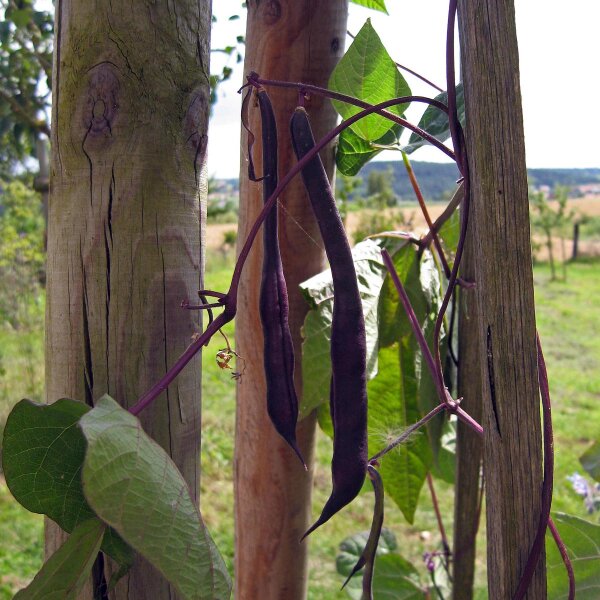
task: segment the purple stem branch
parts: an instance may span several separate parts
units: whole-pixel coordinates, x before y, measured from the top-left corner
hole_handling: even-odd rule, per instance
[[[446,404],[439,404],[420,420],[406,428],[396,439],[383,449],[374,455],[369,460],[369,464],[373,464],[405,441],[416,431],[441,412],[446,409]]]
[[[458,403],[452,399],[444,384],[441,367],[435,363],[407,294],[398,276],[390,256],[386,249],[382,249],[382,256],[386,267],[398,292],[400,298],[418,343],[420,347],[435,384],[441,404],[445,408],[454,414],[480,435],[483,435],[483,427],[478,423],[460,407]]]
[[[195,342],[191,344],[162,378],[147,391],[129,411],[136,416],[154,401],[168,386],[195,355],[210,339],[219,329],[234,318],[237,310],[237,294],[241,275],[244,265],[261,226],[280,195],[293,178],[328,144],[345,129],[366,116],[370,114],[379,112],[383,109],[400,104],[410,102],[413,97],[408,96],[389,100],[375,105],[371,105],[341,123],[328,133],[300,160],[292,168],[281,180],[273,193],[265,203],[253,225],[238,256],[228,292],[222,296],[222,303],[224,310],[206,329]],[[453,153],[433,137],[436,146],[454,158]],[[407,124],[411,129],[422,131],[411,124]],[[427,132],[422,132],[423,136],[431,137]],[[219,298],[214,291],[209,293],[214,296]],[[298,87],[298,83],[291,87]]]
[[[449,125],[454,151],[456,155],[457,164],[461,174],[465,175],[465,157],[463,151],[463,138],[457,112],[454,51],[455,46],[454,33],[457,9],[457,0],[450,0],[447,28],[446,53],[447,98],[448,104]]]
[[[440,401],[445,404],[449,403],[449,399],[447,391],[444,385],[440,369],[438,369],[436,365],[415,313],[402,283],[396,271],[391,257],[386,249],[382,249],[381,253],[386,267],[398,292],[399,296],[425,360],[433,378]]]
[[[432,477],[430,472],[428,472],[426,477],[434,511],[438,525],[439,532],[441,537],[445,558],[447,559],[450,553],[450,549],[439,505]]]
[[[437,232],[433,228],[433,223],[430,216],[421,190],[408,156],[404,151],[402,153],[403,162],[424,218],[428,226],[433,238],[433,242],[441,261],[446,277],[449,278],[451,272],[439,239]]]
[[[168,386],[188,363],[197,353],[211,338],[215,334],[228,322],[234,317],[232,315],[229,319],[226,315],[226,310],[214,319],[214,321],[208,325],[206,329],[184,352],[166,374],[143,395],[134,406],[128,409],[130,413],[136,416],[155,400]]]
[[[520,581],[514,596],[513,600],[520,600],[524,598],[536,570],[544,544],[545,534],[549,521],[552,498],[554,461],[553,433],[551,413],[551,402],[547,372],[539,336],[536,332],[536,340],[538,357],[538,375],[542,404],[544,435],[544,475],[541,506],[538,528]]]
[[[331,91],[321,87],[299,82],[288,82],[261,78],[255,73],[250,73],[247,77],[249,84],[255,86],[277,87],[298,89],[302,91],[307,91],[366,109],[377,107],[374,112],[412,131],[439,149],[452,159],[456,160],[455,153],[429,133],[399,116],[383,109],[398,104],[414,102],[421,102],[435,107],[444,112],[449,110],[443,103],[424,96],[410,96],[402,97],[402,102],[386,105],[385,102],[375,105],[341,93]],[[344,122],[349,121],[351,117]]]
[[[559,533],[551,517],[548,518],[548,526],[558,548],[567,571],[569,582],[569,589],[568,600],[575,600],[575,591],[576,587],[573,567],[565,545],[561,538]]]

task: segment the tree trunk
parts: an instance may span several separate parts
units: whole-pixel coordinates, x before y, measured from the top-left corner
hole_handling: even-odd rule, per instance
[[[163,3],[62,0],[56,3],[56,30],[53,93],[51,189],[49,213],[46,353],[46,390],[48,403],[66,396],[92,404],[106,392],[126,408],[165,373],[201,326],[198,315],[180,308],[181,300],[195,298],[203,267],[201,229],[204,225],[206,185],[205,156],[209,100],[208,61],[210,26],[210,1],[184,0]],[[190,485],[192,496],[199,497],[200,401],[200,358],[196,358],[160,398],[141,417],[144,429],[168,451]],[[148,563],[138,558],[132,570],[118,585],[110,598],[174,598],[174,591]],[[95,565],[93,583],[96,588],[110,577],[112,565],[101,556]],[[66,536],[51,522],[47,525],[46,553],[52,553]],[[92,598],[91,585],[84,596]]]
[[[262,239],[249,257],[242,280],[236,329],[237,348],[246,361],[247,368],[243,383],[238,387],[235,455],[236,599],[305,599],[307,591],[307,542],[298,543],[311,520],[311,495],[315,426],[314,413],[298,424],[298,441],[310,471],[306,473],[289,447],[275,431],[267,416],[265,382],[263,368],[263,340],[258,308],[258,296],[262,259]],[[343,53],[346,32],[347,0],[298,0],[264,1],[252,0],[248,5],[245,72],[255,71],[265,78],[299,81],[325,86],[333,68]],[[295,381],[298,394],[302,391],[300,329],[308,307],[299,292],[298,284],[324,268],[324,255],[318,229],[301,181],[298,177],[283,195],[279,235],[290,305],[290,323],[296,359]],[[269,92],[277,116],[280,176],[296,163],[289,136],[289,121],[297,101],[297,91],[271,88]],[[262,205],[261,185],[247,180],[247,162],[243,155],[240,179],[240,219],[238,240],[243,241]],[[306,103],[317,139],[336,124],[336,115],[329,101],[313,95]],[[258,109],[252,108],[250,126],[257,138],[253,153],[259,175],[261,171],[260,123]],[[322,155],[330,178],[334,169],[334,151],[330,146]]]
[[[571,260],[573,261],[577,260],[578,256],[578,250],[579,234],[580,224],[576,222],[573,227],[573,236],[572,255]]]
[[[484,464],[486,480],[489,596],[491,600],[505,600],[513,596],[525,566],[538,525],[541,507],[542,467],[540,408],[537,368],[535,319],[524,139],[521,109],[518,56],[513,0],[458,0],[463,59],[469,165],[470,170],[476,282],[479,315],[479,343],[486,356],[482,361],[484,448]],[[545,560],[543,553],[526,597],[531,600],[546,598]]]
[[[481,438],[467,426],[459,420],[457,427],[455,509],[453,552],[453,600],[471,600],[473,596],[476,549],[476,538],[479,522],[480,474],[483,444]],[[472,288],[459,288],[458,367],[458,397],[463,399],[461,405],[474,419],[480,422],[482,410],[481,360],[482,355],[478,342],[478,321],[476,291]],[[472,281],[475,277],[472,226],[468,231],[468,236],[461,264],[461,278]]]

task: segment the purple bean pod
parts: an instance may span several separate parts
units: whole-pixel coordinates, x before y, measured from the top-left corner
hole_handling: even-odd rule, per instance
[[[287,289],[283,271],[278,238],[278,217],[277,206],[267,215],[264,223],[263,246],[263,263],[259,305],[264,337],[264,363],[267,393],[267,410],[274,427],[295,452],[306,469],[306,465],[296,442],[296,427],[298,416],[298,400],[294,385],[294,354],[292,338],[289,326],[289,307]],[[264,89],[258,89],[258,98],[262,123],[263,185],[263,198],[265,203],[273,193],[278,183],[277,131],[273,108],[267,93]]]
[[[308,535],[354,499],[361,489],[367,470],[367,403],[366,380],[366,334],[361,300],[351,251],[327,176],[320,157],[316,155],[302,170],[302,178],[320,229],[332,273],[334,293],[334,304],[331,331],[331,357],[332,375],[330,393],[330,408],[334,431],[332,467],[333,490],[319,518],[304,535]],[[301,107],[296,109],[291,121],[291,134],[294,150],[299,161],[313,148],[315,143],[306,111]]]

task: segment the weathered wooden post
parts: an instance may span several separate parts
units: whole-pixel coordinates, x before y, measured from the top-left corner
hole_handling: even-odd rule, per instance
[[[466,110],[466,134],[471,178],[472,228],[479,317],[479,338],[483,392],[484,460],[486,486],[489,596],[491,600],[505,600],[513,596],[523,571],[537,529],[541,506],[542,470],[542,444],[537,366],[535,317],[528,206],[528,196],[519,76],[518,54],[513,0],[459,0],[458,5]],[[543,553],[526,597],[531,600],[546,598],[545,561]]]

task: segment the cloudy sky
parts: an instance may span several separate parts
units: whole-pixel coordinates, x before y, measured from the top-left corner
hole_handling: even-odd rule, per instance
[[[520,54],[520,66],[528,167],[600,167],[600,119],[596,111],[600,97],[600,33],[600,1],[588,0],[515,0]],[[387,0],[388,16],[350,4],[349,31],[356,33],[369,17],[392,57],[444,87],[445,24],[447,13],[447,0]],[[239,147],[239,97],[236,92],[242,81],[243,74],[242,65],[235,66],[231,81],[221,87],[209,134],[209,173],[221,178],[237,177],[239,166],[237,151]],[[245,31],[244,12],[238,9],[238,0],[213,0],[213,9],[218,19],[213,29],[213,46],[225,46]],[[441,161],[445,158],[430,148],[417,151],[414,155],[415,160]],[[437,93],[406,74],[413,93],[430,95]],[[229,22],[226,17],[235,12],[241,12],[241,20]],[[410,119],[417,121],[422,109],[406,113]],[[382,153],[379,157],[398,159],[397,153]],[[213,62],[222,61],[220,55],[213,54]]]

